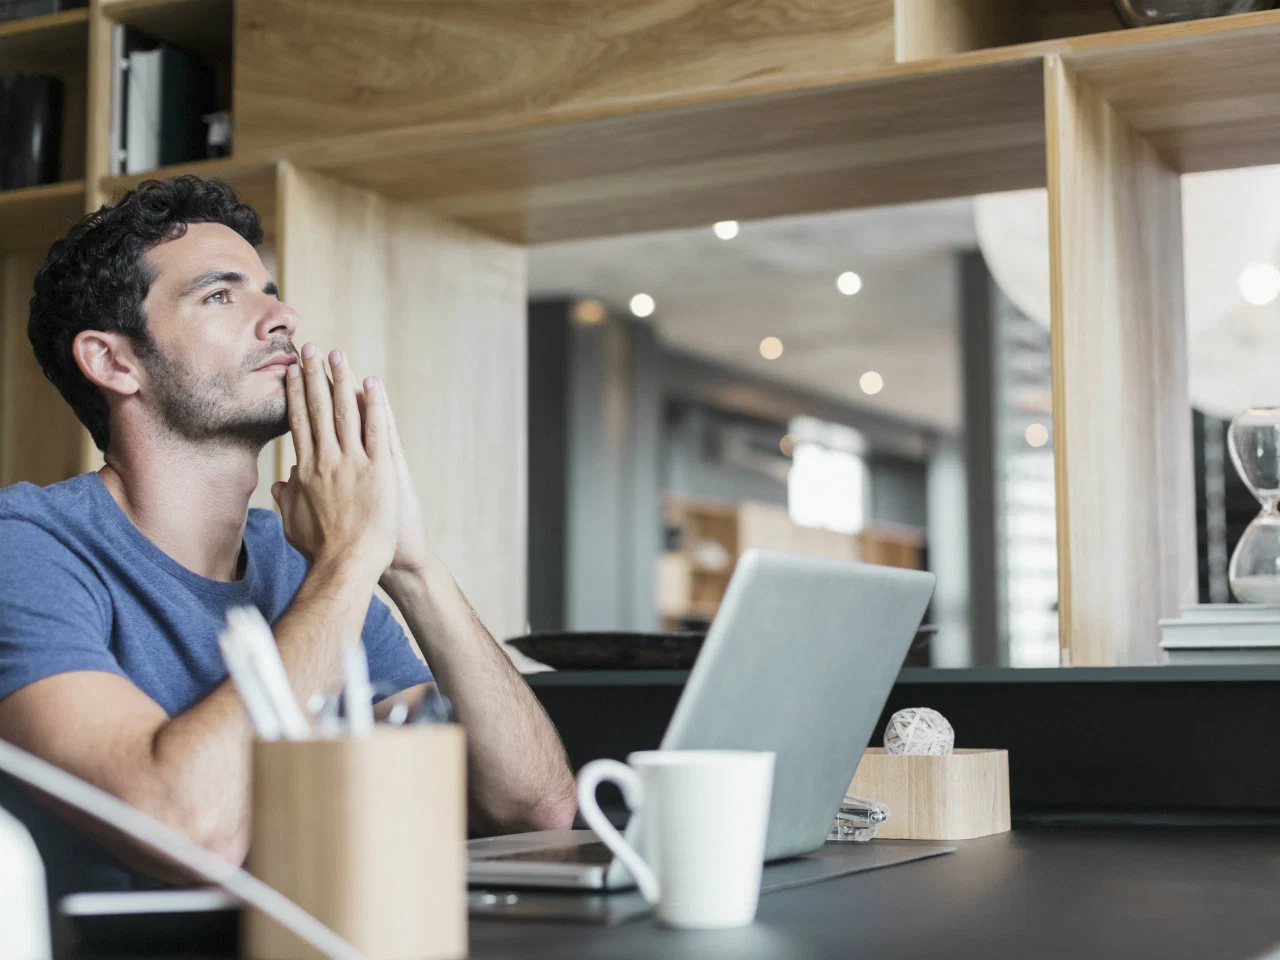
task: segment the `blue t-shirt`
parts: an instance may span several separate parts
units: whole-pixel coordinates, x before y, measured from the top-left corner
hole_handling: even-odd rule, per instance
[[[125,676],[173,717],[189,708],[228,675],[216,641],[230,606],[252,604],[273,624],[287,608],[308,571],[308,561],[285,541],[280,517],[270,510],[250,509],[244,533],[245,566],[242,578],[232,583],[208,579],[185,568],[152,543],[126,516],[95,472],[45,487],[21,483],[0,490],[0,700],[40,679],[71,671],[100,671]],[[134,886],[137,882],[94,844],[53,818],[10,782],[0,781],[0,803],[25,821],[45,857],[52,892]],[[400,690],[432,679],[387,606],[374,596],[361,634],[368,654],[371,680]]]

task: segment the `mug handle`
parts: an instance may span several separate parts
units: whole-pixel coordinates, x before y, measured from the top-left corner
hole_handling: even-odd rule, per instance
[[[601,812],[596,797],[597,787],[603,782],[613,782],[621,789],[625,804],[635,815],[643,805],[643,786],[637,774],[627,765],[612,759],[600,759],[588,763],[580,771],[578,777],[578,801],[580,811],[585,821],[612,853],[618,857],[627,868],[645,900],[653,906],[659,902],[659,886],[657,878],[652,869]]]

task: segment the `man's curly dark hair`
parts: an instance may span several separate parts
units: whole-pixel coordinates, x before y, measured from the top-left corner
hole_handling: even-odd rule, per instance
[[[161,242],[183,236],[189,223],[219,223],[231,228],[256,248],[264,239],[259,215],[224,182],[187,175],[165,180],[146,180],[114,205],[106,205],[79,220],[63,238],[55,241],[35,278],[27,332],[39,365],[90,433],[99,450],[106,451],[109,439],[108,406],[102,392],[82,375],[72,352],[74,338],[85,329],[123,333],[132,339],[142,357],[154,354],[156,347],[147,325],[143,304],[154,276],[142,256]]]

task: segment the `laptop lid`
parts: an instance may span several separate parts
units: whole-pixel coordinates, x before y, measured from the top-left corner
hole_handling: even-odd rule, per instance
[[[823,844],[932,595],[936,577],[931,573],[752,549],[742,555],[662,741],[661,749],[735,749],[773,751],[776,755],[775,779],[765,857],[771,860],[816,850]],[[628,839],[643,842],[635,833],[644,818],[634,818]],[[615,884],[621,864],[610,867],[610,886]],[[732,823],[733,810],[725,810],[726,823]]]

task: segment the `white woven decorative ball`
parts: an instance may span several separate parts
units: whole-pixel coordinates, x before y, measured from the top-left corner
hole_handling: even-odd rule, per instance
[[[950,723],[938,712],[930,708],[918,707],[899,710],[891,716],[884,733],[884,749],[887,754],[944,755],[952,753],[954,742],[954,732]]]

